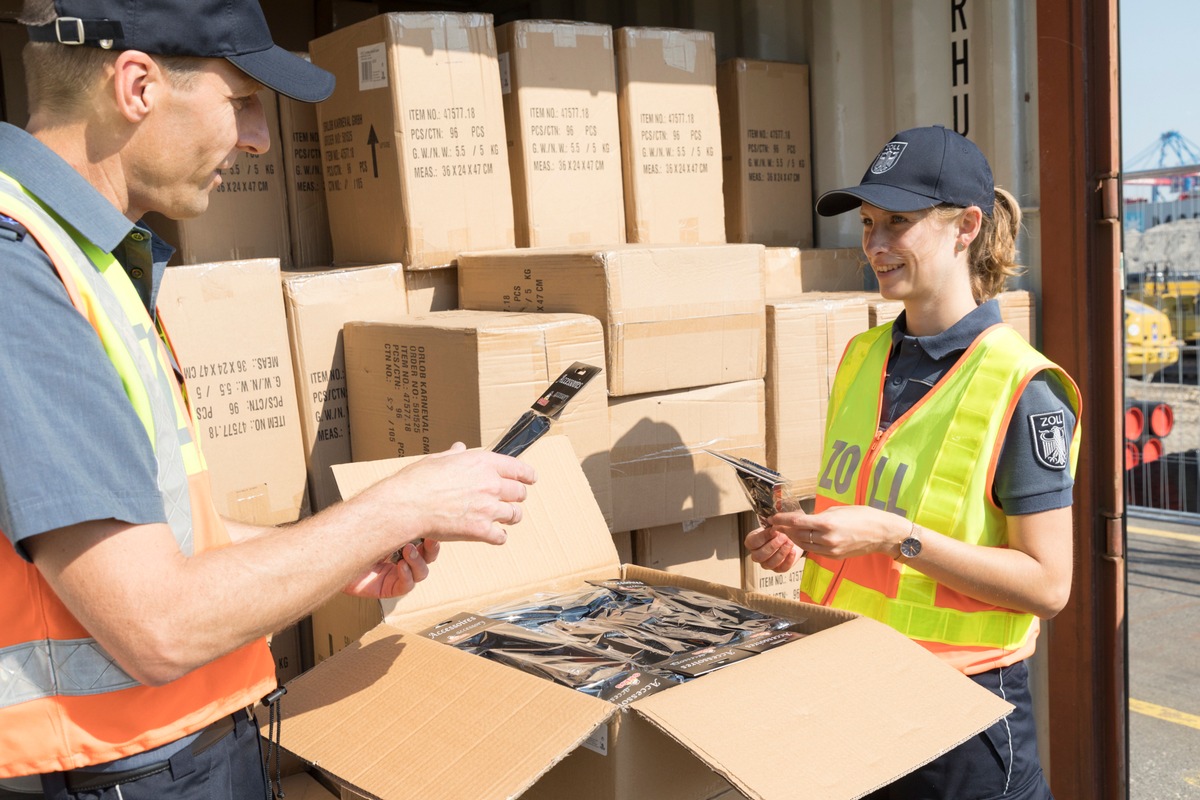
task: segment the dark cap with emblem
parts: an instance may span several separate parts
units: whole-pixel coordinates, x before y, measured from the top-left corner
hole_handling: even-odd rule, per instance
[[[258,0],[55,0],[56,19],[48,24],[29,27],[30,40],[37,42],[52,42],[70,46],[86,46],[116,50],[137,50],[153,55],[224,58],[258,82],[286,96],[305,102],[318,102],[330,96],[334,88],[334,75],[274,44],[271,34]]]
[[[994,206],[994,184],[992,172],[984,155],[974,143],[957,133],[942,126],[912,128],[898,133],[883,148],[867,170],[858,186],[826,192],[817,199],[816,211],[823,216],[833,216],[858,208],[864,201],[887,211],[904,212],[921,210],[944,204],[962,208],[977,206],[986,214],[991,214]]]

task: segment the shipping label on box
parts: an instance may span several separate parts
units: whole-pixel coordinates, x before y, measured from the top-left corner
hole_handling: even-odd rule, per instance
[[[491,14],[386,13],[325,35],[309,44],[313,62],[335,74],[338,84],[333,96],[317,105],[325,172],[325,187],[335,260],[340,265],[400,262],[411,269],[449,265],[461,250],[514,246],[512,198],[496,50]]]
[[[277,261],[271,258],[167,268],[157,300],[162,319],[185,378],[189,402],[209,468],[215,503],[220,514],[247,524],[271,525],[295,521],[307,512],[305,459],[295,384]]]
[[[868,305],[863,295],[852,293],[831,295],[798,298],[790,302],[768,303],[767,308],[766,432],[766,465],[787,477],[795,494],[804,495],[815,493],[822,451],[829,393],[836,370],[846,346],[851,338],[869,327]]]
[[[573,312],[595,316],[605,325],[606,369],[610,395],[619,396],[755,379],[763,376],[764,316],[761,245],[654,246],[629,244],[605,248],[555,248],[465,253],[459,259],[459,302],[465,308],[488,310]]]
[[[771,246],[812,247],[813,224],[808,65],[736,58],[721,64],[717,71],[717,80],[724,172],[726,232],[729,241],[762,243]]]
[[[557,21],[518,21],[499,26],[496,30],[516,226],[517,247],[598,244],[608,245],[626,241],[612,29],[607,25]]]
[[[344,331],[352,451],[355,462],[442,451],[459,440],[469,447],[491,447],[543,393],[548,385],[576,361],[594,365],[603,364],[603,332],[596,318],[580,314],[531,314],[458,310],[410,316],[390,323],[349,323]],[[554,431],[568,437],[589,480],[598,504],[607,517],[611,507],[607,397],[602,380],[589,381],[554,423]]]
[[[719,111],[717,98],[714,35],[706,31],[624,27],[616,30],[616,56],[618,72],[618,100],[625,194],[627,241],[650,243],[722,243],[726,241]]]
[[[313,510],[318,511],[336,502],[339,497],[330,469],[332,465],[352,461],[342,328],[348,322],[356,320],[396,321],[408,313],[404,271],[400,265],[381,265],[369,268],[290,273],[283,277],[283,291],[308,472],[309,494]]]
[[[328,267],[333,261],[332,244],[325,195],[321,143],[315,105],[298,101],[279,94],[280,144],[283,164],[289,223],[291,266],[295,268]]]
[[[712,518],[749,509],[749,503],[734,470],[722,461],[706,453],[706,449],[761,462],[765,459],[765,413],[763,380],[754,380],[689,389],[609,399],[614,530],[636,530]]]
[[[183,220],[171,220],[155,212],[145,215],[146,225],[178,249],[171,261],[171,265],[191,265],[230,261],[269,258],[277,259],[283,269],[290,266],[290,242],[286,181],[283,164],[277,95],[265,89],[258,94],[264,108],[271,145],[266,153],[254,154],[240,153],[232,166],[221,171],[221,183],[210,193],[207,211],[199,216]]]

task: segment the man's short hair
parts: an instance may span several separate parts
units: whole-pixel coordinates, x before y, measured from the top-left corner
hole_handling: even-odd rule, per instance
[[[116,61],[120,52],[90,47],[75,47],[49,43],[30,42],[24,46],[23,60],[31,112],[42,111],[58,116],[70,116],[103,77],[106,68]],[[204,60],[192,56],[152,56],[173,84],[185,89],[190,86]]]

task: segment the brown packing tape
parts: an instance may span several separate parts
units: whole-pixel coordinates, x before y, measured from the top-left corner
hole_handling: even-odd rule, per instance
[[[711,333],[716,330],[725,333],[760,329],[763,325],[763,313],[759,311],[750,313],[699,315],[682,319],[656,320],[625,322],[618,322],[613,325],[615,335],[625,340],[633,341],[674,336],[685,336],[700,333]]]

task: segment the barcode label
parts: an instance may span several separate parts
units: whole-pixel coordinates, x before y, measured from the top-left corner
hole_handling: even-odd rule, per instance
[[[357,48],[359,71],[359,91],[387,87],[388,83],[386,50],[383,42],[373,45]]]

